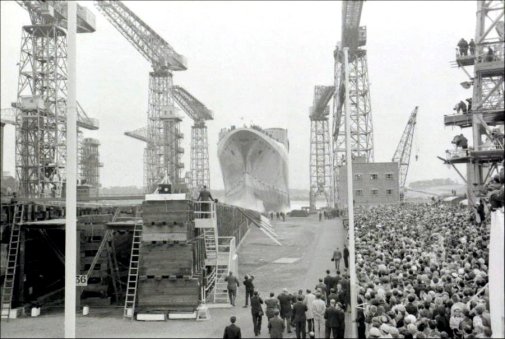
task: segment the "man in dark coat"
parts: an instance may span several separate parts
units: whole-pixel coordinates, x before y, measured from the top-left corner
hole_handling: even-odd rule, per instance
[[[235,301],[237,289],[238,285],[239,287],[239,282],[237,278],[235,277],[231,271],[230,271],[228,276],[224,279],[227,284],[228,294],[230,302],[232,306],[235,306]]]
[[[274,297],[275,295],[272,291],[269,298],[265,300],[266,310],[266,312],[265,312],[268,319],[269,320],[274,317],[275,310],[279,310],[280,308],[278,299]]]
[[[326,289],[327,297],[330,293],[330,291],[333,287],[332,282],[333,284],[333,278],[330,274],[330,270],[326,270],[327,275],[324,277],[323,281],[326,286]],[[329,298],[326,298],[327,304],[328,306],[329,304]]]
[[[349,259],[349,251],[346,245],[344,245],[343,255],[345,267],[347,270],[349,266],[348,257]]]
[[[261,304],[263,304],[263,301],[259,295],[258,291],[254,291],[253,296],[251,299],[251,310],[253,322],[253,325],[255,336],[258,336],[261,332],[261,325],[263,313],[263,310]]]
[[[336,308],[335,309],[335,304],[336,304],[334,299],[330,299],[330,305],[326,310],[324,315],[325,321],[325,338],[329,339],[331,335],[332,331],[333,333],[333,338],[337,338],[337,334],[339,323],[338,312]]]
[[[293,310],[294,320],[296,328],[296,335],[297,339],[300,339],[300,336],[304,339],[306,338],[306,317],[305,313],[308,309],[306,305],[303,302],[303,297],[299,296],[297,301],[293,307]]]
[[[236,319],[235,315],[234,317],[233,315],[230,319],[231,324],[226,327],[224,331],[223,339],[241,339],[241,332],[240,327],[239,327],[235,325]]]
[[[253,285],[254,276],[252,276],[246,275],[244,279],[243,283],[245,287],[245,306],[243,307],[248,307],[248,301],[249,303],[250,298],[252,298],[254,290],[254,283]]]
[[[345,329],[345,314],[341,304],[337,303],[337,308],[336,306],[337,314],[337,324],[338,322],[337,329],[337,339],[344,339]]]
[[[199,194],[199,196],[196,201],[214,201],[214,200],[210,192],[208,191],[206,186],[204,185],[202,189]],[[210,211],[209,206],[209,204],[201,204],[201,211],[205,213],[203,213],[202,212],[201,218],[210,218],[210,214],[206,213]]]
[[[331,287],[327,300],[327,305],[330,305],[330,300],[332,299],[336,301],[338,300],[338,295],[333,287],[332,289]]]
[[[274,317],[272,317],[269,321],[268,327],[269,329],[270,334],[270,338],[283,338],[283,332],[285,328],[284,323],[284,321],[279,318],[279,312],[277,309],[274,313]]]
[[[293,295],[289,294],[287,289],[285,287],[283,291],[280,295],[279,293],[278,298],[280,306],[280,317],[282,318],[283,322],[286,321],[286,323],[287,333],[291,333],[291,325],[292,307]]]

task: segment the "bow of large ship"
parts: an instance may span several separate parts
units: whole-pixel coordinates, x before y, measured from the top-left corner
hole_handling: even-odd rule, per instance
[[[248,128],[233,128],[221,131],[218,147],[218,155],[222,173],[225,190],[225,199],[227,203],[262,212],[286,212],[289,208],[289,202],[288,153],[289,145],[287,137],[287,130],[278,128],[262,129],[256,126]]]

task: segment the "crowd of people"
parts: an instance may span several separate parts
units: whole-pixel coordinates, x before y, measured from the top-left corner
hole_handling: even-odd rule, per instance
[[[271,291],[268,297],[262,297],[254,285],[254,275],[245,275],[243,283],[245,290],[245,307],[249,307],[250,303],[254,335],[257,336],[261,335],[262,327],[267,327],[270,338],[282,338],[285,333],[289,334],[295,332],[297,338],[323,338],[330,338],[331,334],[335,338],[344,338],[345,328],[345,312],[350,306],[350,282],[348,274],[337,271],[335,276],[328,269],[324,278],[320,278],[313,289],[300,289],[291,293],[285,288],[278,295]],[[231,324],[225,328],[223,339],[241,338],[240,328],[235,325],[236,318],[233,316],[230,320]],[[228,284],[228,290],[230,294],[230,302],[234,307],[236,291],[239,285],[238,280],[231,271],[226,280]],[[335,252],[331,259],[336,262],[338,266],[342,256],[335,260]],[[266,316],[266,324],[263,326],[264,322],[263,316]]]
[[[358,297],[358,332],[360,338],[488,338],[491,332],[487,286],[489,230],[484,222],[477,223],[472,212],[455,206],[422,204],[407,205],[399,209],[395,206],[383,206],[359,211],[356,215],[356,271],[359,284]]]
[[[466,208],[441,203],[403,204],[401,208],[397,206],[379,206],[366,209],[357,207],[355,215],[355,233],[357,292],[357,326],[359,338],[488,338],[492,335],[489,311],[488,268],[489,224],[486,220],[490,208],[478,207],[475,214]],[[246,276],[243,283],[246,288],[246,307],[250,301],[255,336],[262,334],[263,316],[266,316],[266,327],[271,338],[282,338],[283,333],[292,333],[294,328],[297,338],[315,337],[322,338],[344,338],[345,324],[345,312],[350,312],[350,282],[348,268],[349,251],[345,245],[343,252],[338,247],[330,258],[335,264],[335,276],[329,271],[315,284],[314,289],[300,290],[291,293],[286,289],[277,295],[272,292],[267,297],[261,296],[254,286],[254,276]],[[342,259],[346,267],[339,266]]]

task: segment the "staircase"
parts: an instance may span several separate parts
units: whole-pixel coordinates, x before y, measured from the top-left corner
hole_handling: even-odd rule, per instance
[[[136,296],[138,283],[139,268],[140,258],[140,250],[142,234],[142,222],[137,222],[134,227],[132,245],[131,255],[130,260],[130,264],[126,289],[125,303],[124,310],[124,317],[129,317],[134,318],[134,313],[136,300]]]
[[[229,273],[229,266],[226,264],[217,265],[216,274],[216,281],[212,295],[213,299],[213,303],[218,304],[229,303],[227,288],[227,282],[223,280]]]
[[[16,272],[17,260],[19,249],[21,227],[23,220],[25,205],[15,205],[14,212],[14,216],[12,224],[10,241],[7,256],[7,261],[5,278],[1,298],[1,319],[8,319],[9,317],[12,306],[12,299]]]
[[[218,253],[217,240],[218,242],[217,231],[215,228],[205,228],[203,229],[204,235],[205,248],[206,258],[209,259],[216,260],[216,264],[217,263]]]

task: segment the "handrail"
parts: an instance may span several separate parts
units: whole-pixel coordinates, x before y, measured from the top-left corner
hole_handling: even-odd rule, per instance
[[[215,218],[216,218],[216,203],[213,201],[194,201],[194,214],[196,219]],[[205,206],[209,205],[209,207],[204,209],[202,208],[205,204]]]

